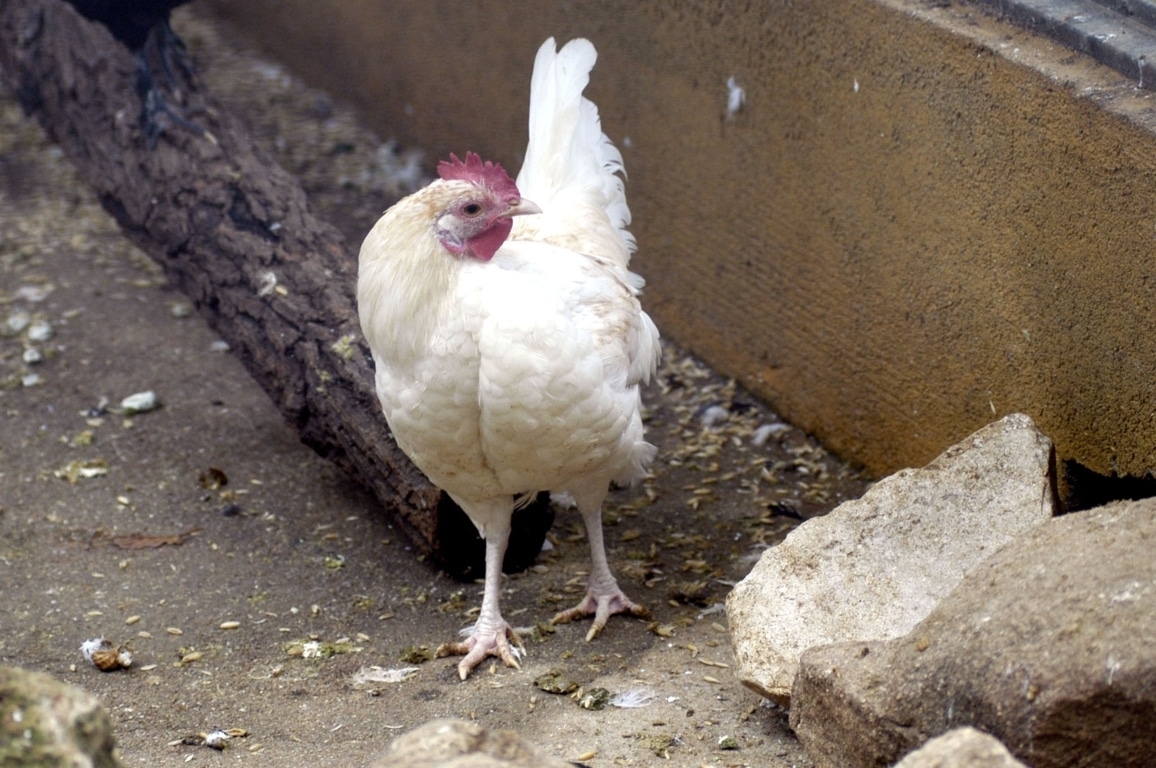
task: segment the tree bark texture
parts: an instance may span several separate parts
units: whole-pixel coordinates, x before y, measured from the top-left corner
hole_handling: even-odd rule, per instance
[[[356,259],[337,230],[311,212],[301,186],[256,146],[240,123],[214,102],[210,94],[180,73],[184,112],[207,131],[207,136],[179,127],[169,128],[150,150],[140,124],[141,104],[134,88],[134,57],[100,24],[88,21],[62,0],[4,0],[0,5],[0,77],[67,155],[130,240],[160,263],[169,279],[193,301],[212,328],[224,338],[306,444],[362,481],[394,517],[422,554],[430,555],[456,576],[473,576],[482,562],[482,542],[464,514],[420,473],[396,446],[377,405],[370,354],[360,332],[355,305]],[[551,521],[538,504],[516,521],[506,568],[524,567],[533,561]]]

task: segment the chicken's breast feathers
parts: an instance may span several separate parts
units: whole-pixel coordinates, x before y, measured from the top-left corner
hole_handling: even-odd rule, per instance
[[[508,242],[489,263],[461,261],[449,302],[445,302],[427,350],[407,364],[375,357],[378,393],[397,442],[433,482],[456,496],[471,498],[545,490],[565,490],[579,475],[626,481],[636,478],[653,452],[642,436],[639,386],[655,370],[658,335],[619,270],[549,244]]]
[[[657,333],[619,270],[550,244],[510,241],[499,253],[500,275],[472,269],[462,276],[461,291],[471,291],[475,272],[485,288],[499,280],[511,294],[506,302],[492,303],[478,335],[482,450],[505,486],[520,490],[565,490],[579,477],[627,481],[635,479],[654,451],[643,439],[639,385],[651,375],[656,363]]]

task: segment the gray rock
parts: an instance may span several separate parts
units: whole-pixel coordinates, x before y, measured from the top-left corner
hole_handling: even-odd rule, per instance
[[[86,692],[58,681],[47,675],[10,667],[0,667],[0,766],[20,766],[24,768],[124,768],[115,751],[115,742],[109,718],[97,700]]]
[[[841,641],[883,639],[904,635],[953,589],[970,569],[1016,536],[1048,520],[1053,513],[1054,462],[1051,441],[1024,415],[1012,415],[988,426],[948,450],[922,469],[901,471],[877,483],[862,498],[844,503],[825,516],[809,520],[764,554],[750,574],[728,596],[727,607],[739,678],[752,689],[787,706],[800,654],[809,647]]]
[[[894,768],[1027,768],[1023,763],[1015,759],[999,740],[971,727],[956,728],[929,741],[922,747],[903,758]]]
[[[967,724],[998,737],[1016,757],[1036,768],[1069,766],[1127,768],[1156,765],[1156,553],[1156,499],[1112,505],[1055,519],[1009,544],[968,575],[956,590],[907,636],[889,641],[837,644],[803,653],[789,721],[818,767],[885,766],[931,737]]]
[[[475,723],[447,719],[432,721],[405,734],[392,742],[385,755],[373,763],[371,768],[574,768],[571,763],[548,754],[529,743],[512,731],[488,731]]]

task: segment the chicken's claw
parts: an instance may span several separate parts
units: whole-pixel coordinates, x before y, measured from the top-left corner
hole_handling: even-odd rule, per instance
[[[627,613],[640,618],[650,619],[650,612],[645,607],[635,603],[628,598],[619,589],[607,594],[597,595],[589,590],[583,600],[576,606],[555,615],[551,620],[552,624],[568,623],[578,618],[593,615],[594,619],[585,640],[589,642],[598,636],[612,614]]]
[[[494,656],[502,660],[507,666],[521,670],[518,660],[522,653],[523,646],[519,637],[513,628],[507,624],[497,632],[476,632],[463,641],[444,643],[436,649],[435,654],[437,658],[454,655],[464,655],[458,666],[460,680],[465,681],[471,671],[475,668],[488,656]]]

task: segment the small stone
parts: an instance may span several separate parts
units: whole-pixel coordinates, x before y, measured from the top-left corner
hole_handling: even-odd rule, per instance
[[[475,723],[459,720],[435,720],[403,735],[391,743],[385,755],[371,764],[370,768],[437,768],[441,766],[469,766],[473,768],[570,768],[573,764],[554,756],[532,744],[514,732],[506,730],[488,730]]]
[[[131,416],[140,413],[145,413],[156,409],[161,405],[155,392],[150,390],[130,395],[122,400],[120,406],[124,416]]]
[[[28,285],[22,286],[15,292],[14,297],[17,299],[34,303],[43,302],[54,289],[53,284],[44,284],[42,285]]]
[[[5,325],[6,332],[14,335],[22,332],[28,327],[31,322],[31,316],[26,312],[19,310],[10,314],[7,319]]]
[[[28,327],[27,334],[28,340],[35,343],[43,343],[51,339],[54,334],[54,330],[51,324],[45,320],[36,320]]]

